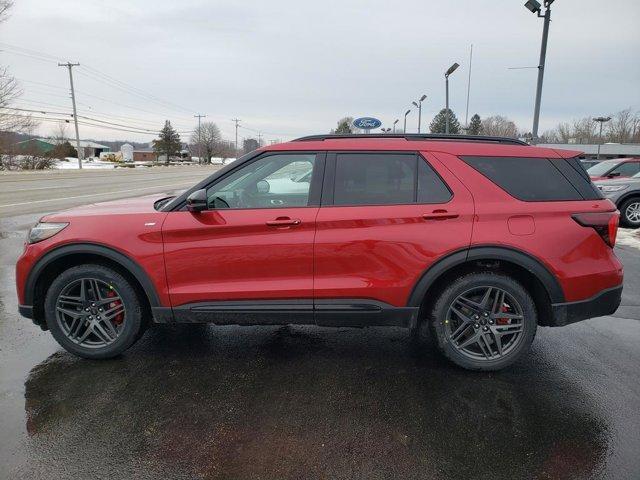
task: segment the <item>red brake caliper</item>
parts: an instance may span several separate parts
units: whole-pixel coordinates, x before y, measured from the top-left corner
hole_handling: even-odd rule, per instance
[[[119,313],[114,317],[112,321],[117,325],[123,324],[122,323],[124,319],[124,312],[120,312],[122,313]],[[121,300],[118,300],[111,302],[108,304],[110,309],[114,308],[122,304]],[[115,291],[113,289],[109,289],[107,293],[107,297],[115,297],[116,295]]]
[[[496,324],[499,325],[509,325],[510,323],[510,319],[506,318],[496,318]],[[501,312],[506,313],[508,313],[509,309],[507,306],[503,305],[501,307]]]

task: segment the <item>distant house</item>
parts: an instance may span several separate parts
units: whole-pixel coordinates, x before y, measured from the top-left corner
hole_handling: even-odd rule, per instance
[[[134,150],[133,153],[133,161],[135,162],[152,161],[156,161],[156,153],[152,150]]]
[[[52,151],[59,142],[59,140],[46,138],[33,138],[16,144],[17,149],[37,154],[44,155]],[[90,141],[80,140],[80,147],[84,154],[84,158],[95,157],[99,157],[101,152],[107,152],[111,149],[107,146]],[[69,139],[68,141],[77,153],[77,143],[73,140]]]

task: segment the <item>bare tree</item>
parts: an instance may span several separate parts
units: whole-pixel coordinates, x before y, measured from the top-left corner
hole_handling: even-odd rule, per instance
[[[29,132],[37,125],[32,117],[19,111],[10,109],[10,105],[18,98],[22,95],[22,91],[14,77],[9,74],[6,67],[0,67],[0,152],[6,152],[12,135],[8,132]]]
[[[195,128],[191,136],[191,142],[192,150],[204,156],[205,162],[203,163],[210,163],[212,157],[221,156],[225,148],[223,142],[221,132],[215,123],[211,122],[202,122],[199,128]]]
[[[49,138],[55,141],[55,145],[60,145],[64,143],[68,140],[67,131],[67,123],[62,121],[55,126]]]
[[[630,107],[613,115],[611,121],[607,123],[607,138],[609,142],[623,143],[630,142],[632,138],[633,134],[634,125],[637,120]]]
[[[578,143],[595,143],[598,138],[598,124],[590,117],[586,117],[578,120],[574,120],[571,136]]]
[[[4,22],[8,17],[9,15],[9,11],[12,7],[14,3],[13,0],[0,0],[0,23]]]
[[[519,131],[515,123],[506,117],[496,115],[494,116],[488,117],[482,120],[482,126],[481,133],[484,135],[517,138],[519,134]]]
[[[35,128],[36,123],[31,116],[25,115],[19,111],[10,109],[10,105],[18,98],[22,95],[22,91],[14,77],[10,75],[6,67],[0,66],[0,155],[7,152],[10,145],[13,139],[13,132],[27,132]],[[9,11],[13,5],[13,0],[0,0],[0,23],[6,21],[9,15]]]

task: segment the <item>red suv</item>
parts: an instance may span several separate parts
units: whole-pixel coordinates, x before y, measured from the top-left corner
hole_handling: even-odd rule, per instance
[[[513,139],[430,135],[341,136],[323,135],[262,148],[225,167],[177,197],[129,199],[85,206],[45,217],[31,229],[25,249],[16,266],[20,312],[51,333],[65,349],[87,358],[110,358],[129,348],[151,323],[205,323],[250,325],[305,324],[340,327],[399,326],[415,331],[423,324],[429,327],[443,355],[469,370],[496,370],[514,362],[528,350],[538,326],[558,326],[615,312],[621,300],[623,268],[613,252],[619,216],[614,205],[593,186],[574,152],[533,147]]]

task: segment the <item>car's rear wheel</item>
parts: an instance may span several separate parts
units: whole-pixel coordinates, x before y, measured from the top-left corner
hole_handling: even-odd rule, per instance
[[[54,337],[66,350],[81,357],[97,359],[114,357],[120,354],[132,345],[144,333],[141,305],[134,288],[122,275],[110,268],[99,265],[80,265],[64,271],[52,282],[45,299],[45,313],[47,324]]]
[[[640,198],[634,198],[624,201],[620,207],[621,217],[621,223],[625,226],[635,228],[640,227]]]
[[[520,283],[508,276],[495,273],[471,273],[459,278],[443,290],[434,304],[429,321],[439,349],[446,357],[459,366],[474,370],[498,370],[512,364],[528,350],[535,335],[537,324],[537,316],[534,301]]]

